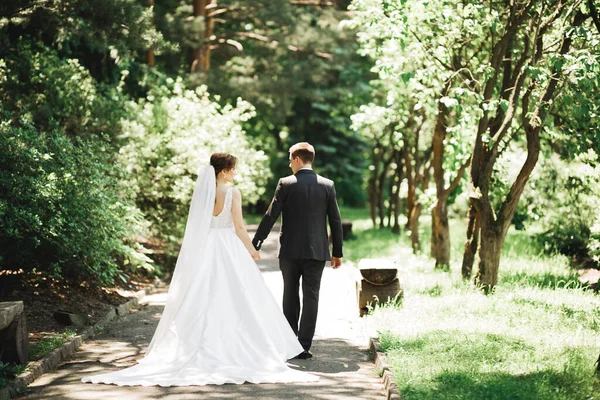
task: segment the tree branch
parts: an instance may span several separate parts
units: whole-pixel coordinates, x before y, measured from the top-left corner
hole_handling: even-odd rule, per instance
[[[236,32],[235,35],[249,38],[261,41],[275,46],[279,46],[280,42],[271,39],[263,35],[258,34],[250,32]],[[329,60],[333,60],[333,55],[330,53],[314,50],[309,50],[303,47],[296,46],[292,45],[286,45],[287,49],[291,51],[298,52],[307,52],[312,53],[317,56]]]
[[[434,55],[432,51],[428,51],[428,53],[446,69],[450,71],[454,70],[454,68],[448,64],[441,60],[436,56]],[[415,32],[411,31],[412,35],[426,48],[428,48]]]
[[[466,169],[469,165],[471,160],[471,156],[469,156],[469,157],[463,164],[458,171],[456,176],[450,184],[448,188],[444,190],[442,198],[446,198],[456,189],[462,178]]]
[[[505,230],[507,224],[514,214],[521,195],[528,180],[538,160],[540,149],[540,138],[539,134],[543,126],[544,121],[549,111],[547,104],[553,96],[555,92],[562,72],[562,68],[555,65],[550,79],[542,96],[530,118],[525,120],[525,128],[528,152],[526,160],[501,207],[498,216],[498,218]],[[560,54],[567,54],[572,44],[572,38],[569,33],[570,29],[565,29]],[[580,12],[575,15],[572,27],[579,26],[584,22],[587,17]]]
[[[590,12],[592,20],[598,31],[600,34],[600,16],[599,16],[597,8],[595,7],[594,0],[588,0],[588,5],[590,9]]]

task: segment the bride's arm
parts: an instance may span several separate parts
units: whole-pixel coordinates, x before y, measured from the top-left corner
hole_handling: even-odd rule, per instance
[[[251,240],[246,230],[243,222],[242,209],[242,202],[241,195],[240,191],[236,188],[232,188],[232,215],[236,233],[247,249],[252,257],[252,258],[256,259],[260,259],[260,253],[256,250],[252,244]]]

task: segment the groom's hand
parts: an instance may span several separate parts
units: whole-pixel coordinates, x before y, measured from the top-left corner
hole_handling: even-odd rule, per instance
[[[342,258],[335,257],[331,257],[331,259],[330,263],[332,268],[334,269],[338,269],[342,264]]]
[[[256,250],[260,250],[262,245],[263,241],[260,240],[255,237],[254,237],[252,241],[252,244]]]

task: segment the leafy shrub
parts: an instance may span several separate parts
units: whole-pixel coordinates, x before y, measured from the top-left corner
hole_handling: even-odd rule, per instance
[[[148,99],[130,103],[130,114],[133,118],[123,122],[124,131],[122,138],[125,142],[121,149],[121,161],[127,174],[126,184],[134,190],[136,203],[143,212],[147,220],[152,222],[152,233],[171,242],[177,242],[182,236],[195,179],[200,166],[207,165],[212,152],[227,152],[239,157],[237,186],[241,191],[245,202],[256,202],[264,192],[270,175],[267,157],[262,151],[255,150],[241,127],[243,122],[254,116],[254,109],[250,104],[239,99],[236,105],[221,106],[210,99],[205,87],[201,87],[193,91],[184,89],[182,79],[168,81],[172,88],[159,87]]]
[[[3,121],[0,125],[0,269],[42,274],[56,278],[63,278],[73,281],[88,279],[101,283],[110,283],[119,270],[120,258],[136,264],[144,263],[148,267],[147,259],[137,256],[132,246],[124,241],[136,234],[135,227],[141,227],[141,215],[136,211],[120,181],[112,150],[105,139],[97,138],[71,140],[58,131],[41,132],[30,126],[16,128]]]
[[[524,202],[527,207],[532,218],[539,219],[543,232],[537,235],[537,239],[548,252],[558,252],[569,256],[580,257],[588,256],[591,227],[597,219],[599,205],[597,194],[600,190],[600,172],[596,166],[597,156],[593,151],[576,156],[574,161],[567,163],[555,156],[541,161],[539,172],[532,180],[530,186],[526,192]]]
[[[59,129],[68,136],[88,136],[102,133],[116,136],[120,129],[120,119],[124,117],[122,104],[125,100],[119,93],[116,87],[111,88],[97,84],[88,71],[77,59],[65,59],[60,57],[57,51],[38,44],[34,45],[23,39],[16,46],[16,51],[0,58],[0,101],[3,105],[4,110],[13,116],[13,123],[29,123],[44,131]]]

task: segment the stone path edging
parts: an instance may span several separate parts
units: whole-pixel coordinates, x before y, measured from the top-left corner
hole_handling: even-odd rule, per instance
[[[400,400],[401,398],[399,390],[393,379],[393,375],[390,369],[390,366],[385,355],[381,350],[378,338],[369,338],[369,350],[373,357],[375,362],[375,371],[382,377],[385,393],[385,398],[388,400]]]
[[[51,352],[42,359],[28,363],[27,367],[27,371],[19,375],[4,388],[0,390],[0,400],[8,400],[19,395],[28,385],[45,373],[55,369],[60,363],[70,357],[74,352],[78,350],[85,340],[95,335],[102,330],[103,326],[117,316],[123,315],[129,312],[132,307],[136,306],[143,297],[154,292],[157,287],[156,283],[149,287],[135,292],[132,299],[120,305],[111,308],[101,320],[88,328],[80,334],[75,336]]]

